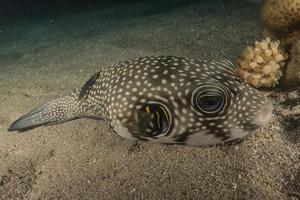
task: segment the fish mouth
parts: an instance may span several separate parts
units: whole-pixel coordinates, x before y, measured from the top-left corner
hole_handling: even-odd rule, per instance
[[[260,111],[254,116],[250,122],[246,123],[244,127],[243,128],[237,127],[232,128],[230,129],[231,133],[230,137],[232,137],[228,140],[231,140],[241,138],[252,133],[257,129],[262,127],[266,125],[270,120],[272,118],[273,106],[269,101],[268,101]]]
[[[261,109],[254,118],[253,120],[255,125],[259,127],[257,128],[265,126],[270,120],[272,118],[273,112],[273,105],[269,102],[268,102],[263,109]]]

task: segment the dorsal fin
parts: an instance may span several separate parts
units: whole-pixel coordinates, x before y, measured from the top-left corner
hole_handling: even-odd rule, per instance
[[[96,72],[93,76],[88,79],[82,87],[79,95],[78,100],[80,100],[88,93],[92,86],[96,81],[100,74],[100,70],[99,72]]]

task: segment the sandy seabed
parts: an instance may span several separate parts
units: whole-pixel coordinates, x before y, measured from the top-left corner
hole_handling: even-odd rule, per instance
[[[259,3],[244,1],[243,4],[228,3],[223,6],[206,3],[194,3],[163,11],[157,9],[157,5],[144,2],[44,19],[33,19],[1,27],[0,38],[0,159],[0,199],[154,199],[300,199],[300,126],[298,121],[289,115],[293,110],[293,105],[299,103],[300,91],[274,91],[268,93],[275,105],[274,115],[269,125],[241,141],[230,145],[206,147],[198,147],[171,145],[164,145],[127,141],[115,134],[101,121],[82,119],[54,126],[41,127],[24,133],[8,133],[7,129],[10,123],[24,113],[56,96],[64,94],[75,87],[79,87],[97,70],[110,64],[130,58],[147,55],[175,55],[196,58],[235,58],[245,46],[260,38],[259,11]],[[149,8],[154,8],[146,14],[142,14]]]

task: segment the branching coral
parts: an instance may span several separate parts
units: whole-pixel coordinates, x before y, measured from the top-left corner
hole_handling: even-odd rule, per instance
[[[237,75],[246,82],[251,85],[255,87],[274,87],[282,76],[282,67],[284,66],[285,56],[279,46],[280,42],[278,41],[273,41],[272,42],[270,38],[266,38],[259,42],[257,41],[255,42],[255,46],[247,46],[240,57],[237,60],[237,67],[235,71]]]
[[[263,0],[261,13],[264,29],[263,35],[267,38],[259,42],[255,42],[255,46],[247,46],[240,57],[237,60],[237,67],[235,71],[238,76],[250,85],[257,87],[274,87],[282,76],[285,75],[284,80],[285,86],[295,85],[294,82],[300,82],[299,73],[299,48],[300,35],[300,0]],[[282,49],[283,49],[288,53],[284,53]],[[287,60],[292,61],[287,64]]]

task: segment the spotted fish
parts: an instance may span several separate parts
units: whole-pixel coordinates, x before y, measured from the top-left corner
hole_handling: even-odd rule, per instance
[[[272,105],[266,97],[236,77],[233,71],[234,67],[228,60],[206,60],[172,56],[152,56],[134,59],[115,64],[103,69],[96,73],[80,88],[75,89],[67,95],[56,98],[22,116],[9,127],[8,131],[23,131],[43,125],[60,123],[74,119],[86,117],[100,118],[106,121],[114,131],[123,137],[129,139],[155,142],[160,143],[169,143],[195,145],[217,144],[243,137],[266,124],[272,116]]]

